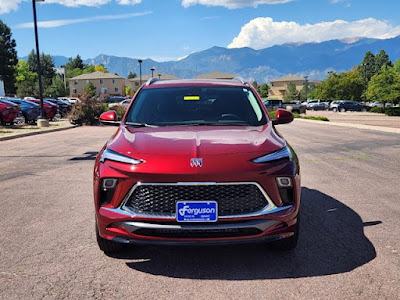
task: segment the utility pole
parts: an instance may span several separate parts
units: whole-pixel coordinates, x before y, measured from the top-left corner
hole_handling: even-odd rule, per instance
[[[38,77],[39,89],[40,109],[41,107],[39,119],[37,121],[38,126],[41,127],[47,127],[49,126],[49,122],[45,115],[43,105],[43,94],[42,90],[41,69],[40,59],[39,44],[38,38],[37,21],[36,6],[36,2],[44,2],[44,0],[32,0],[33,11],[34,23],[35,41],[36,45],[36,51],[37,69]]]

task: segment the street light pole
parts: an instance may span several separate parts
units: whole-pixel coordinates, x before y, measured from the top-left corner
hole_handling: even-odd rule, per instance
[[[41,2],[45,1],[43,0],[32,0],[33,11],[34,23],[35,41],[36,45],[36,49],[37,71],[38,75],[39,91],[40,105],[41,109],[40,112],[40,116],[37,123],[39,127],[48,127],[49,123],[45,116],[43,106],[43,98],[42,85],[41,74],[40,55],[39,48],[38,35],[37,24],[36,5],[36,1]]]
[[[64,65],[61,65],[61,67],[63,70],[63,75],[64,87],[66,93],[66,70]]]
[[[307,74],[305,77],[304,75],[305,83],[305,91],[306,99],[304,100],[307,100],[308,96],[307,97],[308,93],[308,80],[309,76]]]
[[[142,84],[142,69],[141,65],[143,61],[140,59],[138,60],[139,66],[140,80],[140,87]]]
[[[154,76],[154,72],[155,68],[151,68],[151,75],[152,79]]]
[[[159,80],[161,80],[161,74],[158,74]]]

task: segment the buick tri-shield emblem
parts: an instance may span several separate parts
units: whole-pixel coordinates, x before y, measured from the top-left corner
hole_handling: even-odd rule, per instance
[[[191,158],[190,162],[190,166],[193,168],[194,167],[202,167],[203,161],[203,159],[201,158]]]

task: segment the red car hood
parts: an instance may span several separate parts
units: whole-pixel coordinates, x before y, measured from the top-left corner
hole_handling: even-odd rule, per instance
[[[284,139],[277,135],[270,125],[255,127],[244,127],[240,126],[224,127],[220,126],[206,127],[193,126],[181,127],[136,128],[128,126],[120,128],[112,139],[108,142],[108,148],[115,151],[128,156],[139,158],[144,155],[188,155],[192,157],[201,157],[206,155],[225,154],[243,154],[248,153],[252,155],[259,153],[266,154],[277,150],[283,147],[285,143]]]
[[[172,174],[183,176],[178,178],[183,181],[198,181],[209,180],[208,174],[232,174],[233,178],[239,171],[244,179],[247,173],[251,181],[253,177],[254,168],[262,170],[263,166],[249,163],[252,159],[275,151],[283,147],[286,142],[274,130],[271,125],[255,127],[243,127],[239,126],[225,127],[220,126],[206,127],[193,126],[189,127],[178,127],[138,128],[121,126],[113,137],[108,141],[107,148],[130,157],[143,160],[143,163],[135,167],[124,164],[112,164],[112,169],[125,173],[133,172],[142,176],[142,180],[155,181],[153,180],[169,181]],[[202,158],[202,167],[191,167],[191,158]],[[212,180],[227,180],[226,176],[219,178],[214,176]],[[162,177],[154,178],[154,174],[158,174]],[[153,174],[148,179],[145,174]]]

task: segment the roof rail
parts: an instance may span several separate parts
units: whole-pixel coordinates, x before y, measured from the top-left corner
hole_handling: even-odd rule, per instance
[[[146,83],[145,85],[148,86],[157,81],[159,81],[159,79],[155,78],[150,78]]]
[[[242,77],[236,77],[231,80],[233,80],[241,82],[243,84],[247,84],[247,80],[246,82]]]

